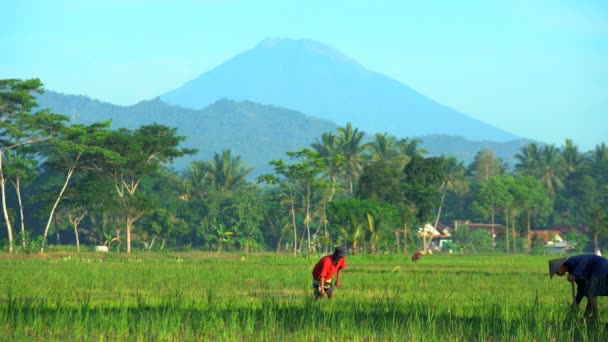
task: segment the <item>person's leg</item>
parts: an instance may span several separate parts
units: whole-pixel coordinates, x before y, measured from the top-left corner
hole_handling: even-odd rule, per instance
[[[593,296],[587,296],[587,305],[584,314],[583,318],[587,321],[598,321],[599,319],[599,312],[597,304],[597,297]]]
[[[326,293],[329,300],[331,300],[333,297],[333,292],[332,283],[330,282],[325,282],[324,287],[325,293]]]

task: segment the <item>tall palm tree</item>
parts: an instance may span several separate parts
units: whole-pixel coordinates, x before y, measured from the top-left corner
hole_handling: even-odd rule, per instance
[[[397,147],[400,153],[407,158],[406,164],[410,160],[415,156],[422,156],[428,153],[429,151],[420,146],[422,145],[422,140],[418,138],[411,139],[409,138],[403,138],[397,142]]]
[[[595,149],[592,154],[592,158],[594,162],[596,162],[608,160],[608,146],[604,143],[599,144],[601,145],[596,145]]]
[[[565,144],[561,151],[561,155],[564,161],[567,175],[574,173],[586,164],[586,159],[584,154],[580,153],[577,145],[575,145],[571,139],[566,139]]]
[[[230,150],[223,150],[221,154],[222,155],[215,153],[213,158],[207,165],[207,175],[210,182],[217,189],[221,191],[229,191],[237,189],[247,183],[247,176],[252,170],[252,168],[244,166],[244,164],[239,156],[232,156]]]
[[[347,179],[349,192],[352,196],[354,190],[353,188],[354,180],[357,179],[360,174],[362,169],[361,160],[362,153],[366,148],[367,144],[363,144],[362,141],[365,133],[353,128],[351,123],[347,123],[345,127],[337,129],[340,139],[339,150],[345,159],[345,172]]]
[[[562,189],[564,186],[564,181],[566,174],[566,168],[565,163],[558,149],[553,145],[544,145],[540,151],[539,158],[538,173],[537,177],[541,180],[541,182],[551,195],[555,194],[557,189]]]
[[[340,152],[339,147],[340,141],[338,137],[328,132],[324,132],[321,137],[321,142],[317,138],[312,145],[313,149],[318,153],[319,157],[323,158],[325,161],[326,168],[323,175],[329,180],[331,190],[329,198],[329,203],[333,200],[336,190],[338,179],[344,171],[344,167],[346,158]]]
[[[514,167],[516,173],[522,175],[537,176],[539,172],[540,149],[536,143],[529,143],[529,144],[521,148],[519,153],[515,154],[516,163]]]
[[[468,184],[465,175],[465,168],[462,162],[460,162],[454,157],[449,157],[444,159],[443,167],[444,166],[443,178],[441,182],[440,189],[441,197],[435,222],[435,228],[438,225],[444,201],[447,191],[460,192],[466,192],[468,188]]]

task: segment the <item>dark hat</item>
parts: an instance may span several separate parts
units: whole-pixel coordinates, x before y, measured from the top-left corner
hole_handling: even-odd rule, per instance
[[[564,258],[561,258],[549,260],[549,272],[550,278],[552,278],[558,270],[564,263],[567,259],[567,257],[562,257]]]
[[[343,257],[345,256],[345,252],[343,247],[342,246],[339,246],[335,247],[335,250],[333,254],[339,257]]]

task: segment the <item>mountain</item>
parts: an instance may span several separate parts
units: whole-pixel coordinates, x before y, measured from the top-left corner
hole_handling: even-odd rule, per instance
[[[39,108],[48,108],[55,112],[69,116],[72,122],[87,124],[112,119],[112,129],[121,127],[133,129],[145,124],[157,123],[178,129],[178,134],[187,137],[181,146],[200,149],[198,154],[181,158],[175,161],[173,167],[178,170],[182,170],[193,160],[208,160],[225,149],[230,149],[233,155],[238,155],[249,166],[254,167],[253,176],[274,171],[268,164],[273,159],[286,159],[285,152],[298,150],[310,146],[316,137],[321,137],[323,132],[335,131],[336,125],[328,121],[310,117],[292,110],[245,101],[239,102],[225,99],[221,99],[200,110],[196,110],[168,105],[158,99],[140,102],[132,106],[123,107],[102,102],[83,96],[66,95],[47,90],[37,98]]]
[[[124,127],[134,129],[144,124],[158,123],[178,129],[178,134],[187,137],[182,146],[200,149],[197,155],[179,158],[172,166],[177,170],[184,170],[191,160],[209,160],[216,153],[228,148],[249,166],[254,168],[252,176],[273,171],[269,164],[272,159],[286,159],[285,153],[308,147],[325,132],[336,132],[337,126],[331,122],[307,116],[299,112],[284,108],[258,104],[247,101],[238,102],[221,98],[200,111],[169,105],[158,99],[140,102],[132,106],[119,106],[95,100],[85,96],[67,95],[47,90],[36,98],[40,108],[48,108],[55,112],[69,116],[73,123],[89,124],[112,119],[112,128]],[[521,140],[506,142],[481,141],[475,142],[459,137],[439,135],[421,136],[422,146],[428,150],[431,156],[447,155],[454,156],[466,165],[472,162],[476,153],[486,147],[490,148],[504,161],[512,165],[514,156],[529,141]]]
[[[503,142],[518,139],[515,135],[470,117],[453,109],[438,103],[391,78],[367,69],[331,47],[315,41],[271,38],[264,40],[253,48],[239,54],[210,71],[174,90],[160,96],[161,100],[171,104],[194,109],[202,109],[221,98],[228,98],[239,101],[245,100],[293,109],[311,116],[326,119],[343,127],[347,122],[371,135],[386,132],[399,138],[414,137],[436,134],[458,136],[474,141],[492,141]]]

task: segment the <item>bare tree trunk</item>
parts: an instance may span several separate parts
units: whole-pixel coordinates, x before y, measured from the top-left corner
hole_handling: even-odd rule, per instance
[[[40,252],[44,252],[44,248],[46,244],[46,241],[54,213],[62,197],[64,192],[67,187],[70,180],[73,174],[79,159],[80,154],[75,160],[71,167],[68,170],[64,184],[57,198],[52,207],[44,232],[43,236],[43,240]]]
[[[12,182],[16,192],[20,211],[20,216],[22,243],[22,248],[25,249],[26,247],[25,226],[24,213],[22,199],[20,189],[20,177],[16,177],[16,181]]]
[[[6,204],[6,183],[7,179],[4,176],[2,164],[2,159],[4,151],[0,150],[0,186],[2,198],[2,205],[3,213],[8,235],[9,249],[9,253],[13,253],[13,235],[11,222],[8,214],[8,210]]]
[[[403,249],[404,255],[407,255],[407,224],[404,223],[403,231],[404,233],[404,238]]]
[[[531,222],[530,224],[531,218],[531,214],[529,210],[527,213],[527,243],[528,253],[530,254],[532,253],[531,246]]]
[[[441,198],[440,203],[438,209],[438,211],[435,222],[434,227],[437,228],[439,221],[442,209],[442,207],[446,194],[447,190],[445,186],[443,189]]]
[[[516,241],[517,241],[516,237],[515,224],[515,216],[513,215],[511,219],[512,236],[513,246],[513,253],[516,254],[517,252]]]
[[[506,253],[509,254],[509,223],[508,214],[505,210],[505,220],[506,228],[505,226],[506,240]]]
[[[494,255],[495,251],[495,214],[493,209],[492,208],[491,215],[491,221],[492,225],[491,229],[492,239],[492,252]]]
[[[67,215],[70,222],[71,222],[74,228],[75,235],[77,247],[77,251],[80,252],[80,247],[78,230],[78,226],[79,224],[84,218],[88,212],[89,211],[85,210],[78,215],[74,216],[71,213]]]
[[[297,256],[297,227],[295,217],[295,206],[293,200],[291,202],[291,212],[292,220],[294,231],[294,256]]]

